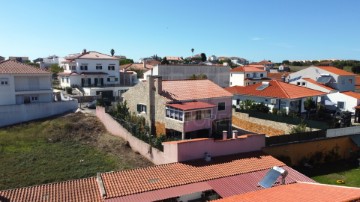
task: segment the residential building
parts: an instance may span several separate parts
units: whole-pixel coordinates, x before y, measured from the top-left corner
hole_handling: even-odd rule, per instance
[[[16,60],[16,61],[24,63],[25,62],[29,61],[29,57],[21,57],[15,56],[11,56],[10,55],[9,60]]]
[[[270,108],[270,110],[276,109],[285,111],[287,113],[293,112],[294,113],[301,113],[306,112],[304,106],[304,102],[307,98],[311,98],[315,103],[320,102],[322,96],[326,95],[326,93],[320,91],[309,89],[305,87],[298,86],[274,80],[270,80],[272,81],[264,82],[248,86],[236,86],[225,88],[234,95],[233,100],[233,105],[239,106],[243,101],[247,100],[251,100],[257,103],[263,103]]]
[[[183,80],[190,79],[195,76],[207,76],[205,77],[218,85],[222,87],[229,87],[229,80],[230,68],[229,66],[215,65],[156,65],[150,70],[144,73],[143,79],[146,79],[150,75],[157,76],[161,76],[165,80]]]
[[[33,61],[39,64],[41,69],[48,68],[52,65],[55,64],[60,66],[61,64],[65,59],[57,56],[56,55],[52,55],[52,56],[45,57],[43,58],[39,58]]]
[[[344,201],[360,201],[360,188],[352,187],[341,186],[321,184],[317,183],[301,182],[297,182],[297,183],[274,187],[253,192],[249,192],[244,194],[236,195],[218,200],[216,202],[232,202],[239,201],[243,202],[264,201],[289,202],[319,201],[343,202]]]
[[[355,78],[355,74],[345,71],[335,67],[329,66],[312,66],[290,74],[286,79],[289,83],[297,85],[304,85],[310,88],[319,89],[318,85],[314,85],[315,82],[323,85],[333,89],[340,92],[345,91],[354,91],[356,82]]]
[[[342,111],[348,111],[354,113],[355,113],[355,107],[360,105],[360,94],[356,92],[349,91],[346,91],[342,92],[336,92],[327,94],[327,97],[323,103],[324,104],[328,106],[332,106],[331,105]],[[330,107],[329,107],[330,109],[332,108]]]
[[[120,85],[120,75],[119,62],[118,58],[108,55],[93,51],[91,51],[78,54],[73,54],[66,57],[61,66],[64,68],[64,72],[58,74],[60,82],[61,87],[77,87],[83,90],[85,95],[97,95],[101,93],[104,96],[111,98],[118,95],[120,91],[129,89],[128,88]]]
[[[24,64],[14,60],[7,60],[0,62],[0,105],[7,105],[24,104],[37,103],[52,102],[52,94],[51,77],[51,73],[34,67],[29,65]]]
[[[246,59],[237,57],[231,57],[229,58],[232,63],[236,65],[245,65],[249,64],[249,63]]]
[[[256,84],[261,82],[265,80],[269,80],[269,78],[267,78],[267,73],[268,72],[263,69],[254,66],[248,65],[250,66],[240,66],[231,70],[230,73],[230,86],[246,86]]]
[[[5,58],[5,57],[0,56],[0,62],[6,59]]]
[[[231,119],[232,115],[231,102],[232,94],[231,94],[209,80],[164,80],[160,77],[149,76],[147,80],[141,82],[123,94],[123,98],[127,101],[130,111],[144,117],[150,125],[152,133],[157,135],[164,134],[178,138],[185,139],[204,137],[217,137],[221,136],[223,130],[231,131]]]
[[[267,60],[263,60],[259,62],[254,62],[249,65],[259,65],[263,66],[266,70],[270,70],[270,69],[274,68],[274,65],[271,61]]]
[[[126,202],[131,201],[182,201],[186,202],[191,201],[206,201],[238,195],[269,190],[261,188],[258,183],[265,175],[268,170],[274,166],[278,166],[283,169],[287,170],[288,175],[285,179],[284,185],[281,185],[281,179],[276,179],[273,189],[279,187],[283,187],[301,182],[315,183],[313,180],[299,173],[278,160],[261,152],[237,154],[211,158],[207,160],[199,159],[178,163],[174,163],[144,168],[137,169],[103,173],[99,173],[96,177],[91,177],[87,178],[21,188],[0,191],[0,198],[6,201],[42,201],[45,197],[49,201],[79,201],[83,202],[92,201]],[[352,196],[359,196],[358,192],[353,192]],[[344,193],[347,197],[349,193],[345,191]],[[342,195],[341,191],[336,193]]]
[[[171,64],[181,64],[183,62],[183,58],[182,57],[174,56],[167,56],[165,57],[167,61]]]

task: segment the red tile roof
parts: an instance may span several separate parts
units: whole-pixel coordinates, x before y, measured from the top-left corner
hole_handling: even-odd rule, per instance
[[[305,201],[320,202],[329,202],[352,201],[356,201],[360,200],[360,188],[346,187],[313,183],[296,183],[294,184],[284,185],[258,191],[251,192],[222,199],[215,201],[218,202],[236,202],[240,201],[242,202],[265,201],[288,202],[301,202]]]
[[[271,156],[260,152],[250,153],[233,155],[218,157],[214,157],[210,163],[203,160],[192,161],[181,163],[175,163],[144,168],[118,172],[104,173],[101,175],[106,191],[106,198],[111,198],[129,195],[149,191],[167,188],[194,183],[235,175],[268,169],[276,165],[279,166],[284,166],[284,164]]]
[[[148,71],[148,70],[153,68],[155,66],[148,64],[147,63],[144,69],[144,64],[142,63],[132,63],[134,64],[130,64],[122,65],[120,66],[120,70],[137,70]]]
[[[33,66],[22,63],[12,60],[6,60],[0,62],[0,74],[41,74],[50,75],[51,73],[49,72]]]
[[[360,89],[360,75],[356,75],[355,78],[355,87],[356,89]]]
[[[163,91],[162,91],[161,95],[171,100],[177,100],[179,101],[204,99],[208,98],[227,97],[232,97],[232,94],[228,92],[216,84],[209,80],[174,80],[172,81],[162,81],[162,87]]]
[[[349,76],[347,75],[355,76],[355,74],[346,71],[332,66],[316,66],[316,67],[329,72],[339,75],[344,76]]]
[[[321,84],[310,78],[304,78],[302,79],[308,82],[316,85],[323,88],[331,91],[334,90],[334,89],[330,87],[323,84]]]
[[[257,171],[249,173],[242,174],[234,176],[226,177],[208,181],[207,182],[213,189],[217,193],[222,197],[228,197],[254,191],[260,190],[264,189],[258,184],[268,172],[268,170],[260,170],[262,171]],[[283,166],[281,167],[289,172],[285,179],[285,184],[292,184],[298,182],[298,181],[315,183],[315,181],[308,177],[287,166]],[[273,186],[277,186],[281,185],[281,176],[276,181]]]
[[[56,183],[40,185],[36,186],[14,189],[0,191],[0,201],[22,202],[33,201],[41,201],[62,202],[66,201],[91,202],[102,201],[96,180],[93,176],[92,178],[87,178]]]
[[[216,106],[216,105],[211,104],[204,102],[182,102],[184,103],[168,104],[166,105],[175,108],[180,109],[184,111],[198,109],[212,108]]]
[[[360,99],[360,93],[358,93],[350,91],[345,91],[347,92],[340,92],[348,96],[358,99]]]
[[[262,85],[262,83],[260,83],[248,86],[243,87],[239,86],[235,86],[226,88],[224,89],[226,90],[233,94],[243,95],[247,95],[259,97],[270,97],[275,98],[292,99],[308,97],[313,96],[317,96],[326,95],[324,94],[326,93],[315,90],[309,89],[305,87],[302,87],[282,82],[271,80],[273,81],[269,81],[269,86],[262,90],[257,90],[258,87]]]
[[[191,194],[197,192],[204,192],[202,191],[212,190],[211,186],[205,182],[198,182],[200,183],[195,183],[186,185],[178,186],[164,189],[146,192],[137,194],[120,197],[111,199],[107,199],[106,202],[141,202],[158,201],[176,197],[184,195]]]
[[[114,60],[118,60],[118,58],[105,54],[94,51],[89,51],[85,53],[78,53],[69,55],[65,57],[66,61],[64,62],[70,62],[76,59],[101,59],[101,60],[105,59],[105,60],[109,59]]]
[[[286,77],[285,78],[290,74],[287,72],[279,72],[277,73],[268,73],[267,76],[269,78],[272,80],[282,81],[282,76]]]
[[[231,72],[267,72],[262,68],[257,67],[250,65],[248,66],[240,66],[235,68],[230,71]]]

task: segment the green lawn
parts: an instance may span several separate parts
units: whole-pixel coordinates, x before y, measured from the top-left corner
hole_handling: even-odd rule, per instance
[[[339,162],[330,164],[326,164],[319,166],[317,166],[311,169],[304,169],[306,170],[297,169],[301,172],[310,177],[314,180],[320,183],[345,186],[360,187],[360,168],[357,163],[349,163],[345,161],[341,161]],[[337,183],[337,180],[342,180],[346,183],[342,184]]]
[[[103,172],[149,166],[152,164],[140,155],[133,152],[122,139],[107,134],[101,123],[93,116],[86,116],[82,114],[71,114],[66,116],[45,121],[41,121],[0,129],[0,190],[66,180],[91,176],[95,176],[97,172]]]

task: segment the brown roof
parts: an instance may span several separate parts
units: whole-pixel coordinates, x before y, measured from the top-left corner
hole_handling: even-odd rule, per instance
[[[142,63],[131,63],[133,64],[129,64],[121,65],[120,68],[122,70],[139,70],[148,71],[148,70],[153,68],[155,66],[148,64],[147,63],[145,68],[144,69],[144,64]]]
[[[233,155],[218,157],[214,157],[210,163],[203,160],[192,161],[181,163],[175,163],[144,168],[117,172],[104,173],[101,175],[106,191],[106,198],[111,198],[129,195],[149,191],[167,188],[215,179],[230,176],[262,170],[268,169],[276,165],[279,166],[283,166],[283,163],[269,155],[259,152],[252,152],[254,153],[249,153]]]
[[[198,109],[212,108],[216,106],[216,105],[211,104],[204,102],[183,102],[185,103],[180,103],[168,104],[166,105],[175,108],[180,109],[184,111]]]
[[[248,66],[242,66],[232,69],[231,72],[267,72],[262,68],[257,67],[250,65]]]
[[[271,79],[272,80],[282,81],[282,77],[284,76],[286,78],[289,74],[288,72],[284,72],[272,73],[268,72],[270,73],[267,73],[267,77]]]
[[[225,88],[225,89],[233,94],[246,95],[261,97],[283,98],[288,99],[305,98],[303,97],[318,96],[325,95],[325,93],[320,91],[314,90],[304,87],[302,87],[286,83],[273,80],[269,82],[269,86],[265,88],[262,90],[257,90],[258,87],[262,85],[262,83],[241,87],[243,86],[236,86]]]
[[[357,201],[360,200],[360,188],[338,186],[313,183],[305,183],[301,182],[303,183],[298,183],[280,186],[275,187],[247,193],[217,200],[215,202],[236,202],[240,201],[242,202],[265,201],[288,202],[301,202],[305,201],[328,202],[353,201]]]
[[[0,74],[43,74],[50,75],[51,73],[49,72],[33,66],[22,63],[12,60],[6,60],[0,62]]]
[[[355,74],[346,71],[332,66],[316,66],[316,67],[329,72],[339,75],[343,76],[347,76],[352,75],[350,76],[355,76]]]
[[[66,201],[91,202],[102,201],[102,200],[96,179],[93,177],[91,178],[87,178],[56,183],[40,185],[36,186],[14,189],[0,191],[0,201],[22,202],[33,201],[41,201],[62,202]]]
[[[350,91],[345,91],[347,92],[340,92],[348,96],[358,99],[360,99],[360,93],[358,93]]]
[[[209,80],[171,80],[167,81],[162,81],[162,96],[172,100],[193,100],[210,98],[223,97],[232,97],[232,94],[228,92],[216,84]]]

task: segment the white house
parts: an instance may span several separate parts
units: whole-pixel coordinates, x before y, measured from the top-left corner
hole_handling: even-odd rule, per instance
[[[51,55],[53,56],[49,56],[44,58],[39,58],[42,60],[38,62],[37,62],[40,66],[40,68],[48,68],[52,65],[55,64],[60,66],[61,64],[64,60],[64,58],[59,57],[55,55]]]
[[[233,105],[239,106],[241,102],[247,100],[251,100],[257,103],[263,103],[270,108],[271,111],[274,108],[286,111],[286,113],[292,112],[297,113],[302,113],[306,112],[304,105],[304,101],[309,97],[317,103],[326,93],[282,82],[273,80],[272,81],[264,82],[252,85],[246,86],[235,86],[226,88],[229,92],[233,94]]]
[[[143,79],[147,79],[147,77],[151,75],[154,76],[161,76],[165,80],[185,80],[190,79],[193,75],[198,76],[202,75],[206,75],[207,79],[211,80],[213,82],[222,87],[229,87],[229,81],[230,67],[221,65],[187,65],[178,65],[156,65],[150,70],[144,73]]]
[[[230,71],[230,86],[246,86],[256,84],[265,80],[269,80],[269,78],[267,78],[267,73],[268,72],[263,69],[254,66],[248,65],[250,66],[242,66],[235,68]]]
[[[355,91],[355,74],[339,69],[335,67],[327,66],[311,66],[302,70],[289,74],[287,81],[292,84],[299,85],[318,90],[318,85],[312,85],[317,83],[337,91]],[[306,80],[310,78],[312,80]],[[320,91],[327,92],[322,90]]]
[[[52,102],[51,73],[37,68],[32,66],[28,65],[12,60],[7,60],[0,62],[0,105],[11,105],[20,104],[37,103]]]
[[[355,107],[359,105],[360,103],[360,94],[355,92],[349,91],[343,91],[345,92],[341,92],[331,93],[327,94],[327,97],[331,104],[332,104],[336,107],[342,111],[348,111],[354,113],[355,113]]]
[[[120,91],[129,89],[120,85],[120,80],[119,59],[115,57],[97,52],[93,51],[89,51],[81,54],[74,54],[67,56],[61,66],[64,68],[64,72],[60,73],[59,74],[60,83],[61,87],[75,87],[83,89],[85,95],[96,95],[101,93],[111,97],[118,95]]]

